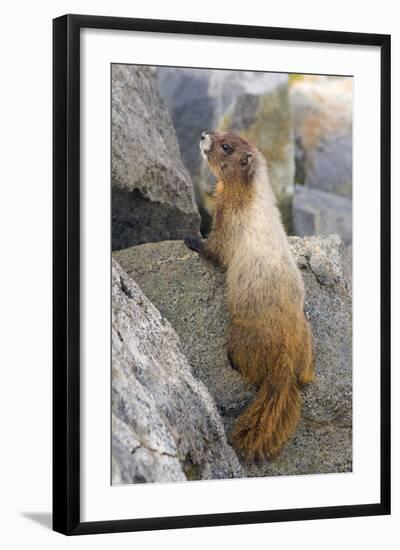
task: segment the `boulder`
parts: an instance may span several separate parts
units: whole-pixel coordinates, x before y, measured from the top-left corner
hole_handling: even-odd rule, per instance
[[[312,325],[315,342],[317,381],[304,390],[304,405],[301,423],[294,436],[274,462],[241,463],[246,476],[259,476],[352,471],[352,354],[351,287],[350,266],[346,249],[339,236],[303,238],[292,237],[290,241],[294,255],[303,274],[306,287],[306,313]],[[214,398],[228,434],[234,420],[254,396],[255,388],[245,383],[239,373],[230,367],[226,355],[227,328],[229,320],[225,297],[225,276],[223,272],[189,250],[181,242],[162,242],[154,244],[146,244],[117,252],[113,255],[135,279],[146,295],[172,325],[180,337],[183,351],[190,363],[194,376],[204,383]]]
[[[149,301],[137,285],[113,259],[112,270],[112,467],[113,483],[157,482],[241,477],[242,471],[234,452],[227,442],[222,421],[212,398],[203,383],[192,376],[190,365],[181,350],[181,342],[171,325]]]
[[[299,236],[307,236],[316,234],[321,235],[326,235],[334,233],[340,235],[345,243],[348,244],[352,242],[352,200],[348,198],[300,185],[296,185],[293,200],[293,223],[294,233]]]
[[[346,197],[351,199],[352,193],[352,135],[353,79],[344,77],[303,76],[292,81],[290,88],[290,99],[296,147],[296,182],[314,188]]]
[[[210,217],[213,205],[211,196],[215,185],[215,180],[199,154],[198,144],[201,132],[208,129],[230,130],[237,132],[257,145],[267,158],[272,186],[276,193],[286,224],[290,226],[291,208],[291,196],[293,192],[294,168],[294,144],[291,126],[288,93],[288,78],[285,74],[242,71],[170,68],[159,68],[157,72],[161,93],[165,100],[171,113],[181,148],[183,159],[190,172],[196,188],[196,196],[202,216],[202,232],[207,233],[209,229]]]
[[[160,97],[154,72],[149,68],[131,65],[120,65],[112,64],[112,245],[114,250],[124,248],[139,243],[181,238],[189,232],[198,232],[200,219],[195,202],[193,186],[188,171],[183,165],[175,132],[168,111]]]

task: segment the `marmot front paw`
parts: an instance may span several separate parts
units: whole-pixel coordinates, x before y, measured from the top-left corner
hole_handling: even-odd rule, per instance
[[[198,253],[201,251],[202,247],[202,241],[199,237],[188,236],[184,238],[184,244],[191,250]]]

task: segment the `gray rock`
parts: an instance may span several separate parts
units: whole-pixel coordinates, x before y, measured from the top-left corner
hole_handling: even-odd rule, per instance
[[[209,95],[208,89],[209,87],[210,71],[206,70],[165,67],[159,67],[156,71],[161,95],[164,99],[171,115],[179,142],[183,160],[192,176],[197,173],[201,164],[201,158],[198,145],[201,132],[214,126],[216,117],[215,112],[215,99]]]
[[[189,232],[198,232],[200,220],[194,197],[194,192],[190,177],[181,160],[179,147],[169,114],[159,95],[154,72],[148,68],[131,65],[112,65],[112,242],[114,250],[144,242],[181,238]]]
[[[296,146],[296,181],[310,187],[337,194],[348,198],[352,197],[352,113],[353,101],[352,78],[343,78],[306,76],[296,80],[291,84],[290,99]]]
[[[240,477],[242,472],[234,451],[227,443],[223,425],[213,400],[203,383],[193,377],[188,361],[182,352],[179,338],[170,324],[149,301],[137,285],[113,259],[112,280],[112,399],[113,421],[112,433],[113,483],[172,481]]]
[[[293,223],[294,233],[299,236],[307,236],[316,234],[321,235],[326,235],[334,233],[340,235],[345,243],[348,244],[352,242],[352,200],[341,196],[296,184],[293,200]]]
[[[139,439],[134,429],[113,414],[112,419],[112,485],[149,482],[159,482],[186,481],[186,477],[182,470],[180,463],[177,457],[177,451],[173,439],[157,416],[155,405],[145,393],[143,397],[143,388],[139,385],[139,399],[144,397],[144,401],[139,401],[140,405],[131,409],[138,419],[135,423],[139,429],[144,428],[153,441],[153,446]],[[137,395],[134,391],[138,387],[132,384],[127,395]],[[143,420],[147,418],[146,414],[150,414],[154,422],[146,424]],[[142,406],[145,402],[150,407]],[[140,420],[142,418],[142,426]]]
[[[325,237],[316,237],[304,238],[294,237],[289,240],[298,265],[302,271],[306,286],[306,298],[305,309],[312,325],[317,365],[317,382],[307,387],[305,393],[304,417],[315,422],[324,423],[334,422],[338,425],[352,426],[352,313],[351,268],[348,252],[342,240],[336,234]]]
[[[306,287],[306,310],[313,327],[317,365],[317,381],[304,391],[303,417],[297,432],[276,461],[257,464],[243,464],[245,475],[250,476],[316,473],[352,471],[351,407],[352,371],[351,278],[347,252],[339,236],[324,237],[291,238],[290,243],[299,266],[302,270]],[[194,375],[204,382],[213,396],[224,420],[227,433],[236,417],[254,396],[255,389],[244,382],[240,375],[229,366],[226,355],[227,327],[229,320],[225,299],[225,277],[223,272],[197,256],[179,242],[164,242],[137,246],[113,254],[139,284],[144,292],[170,322],[181,338],[182,348],[192,367]]]
[[[267,158],[271,181],[284,215],[285,222],[290,226],[291,204],[291,197],[293,190],[294,168],[294,145],[291,127],[288,94],[288,78],[286,74],[243,71],[168,68],[159,68],[157,72],[161,94],[165,98],[173,120],[181,148],[183,159],[190,172],[196,188],[196,195],[203,220],[202,230],[208,232],[213,200],[209,198],[214,189],[215,179],[205,165],[199,153],[198,143],[201,132],[207,129],[233,130],[240,133],[245,138],[254,141]]]

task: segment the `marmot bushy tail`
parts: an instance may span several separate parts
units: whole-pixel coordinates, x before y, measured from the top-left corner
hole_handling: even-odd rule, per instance
[[[290,367],[283,364],[279,366],[282,370],[278,383],[272,376],[267,376],[262,383],[255,399],[236,421],[231,437],[231,441],[235,447],[239,448],[245,457],[255,457],[260,459],[265,456],[273,458],[287,440],[296,427],[300,418],[301,398],[299,387]]]
[[[247,380],[259,386],[258,395],[236,422],[231,435],[231,442],[245,458],[274,457],[293,433],[299,421],[301,405],[300,385],[314,380],[314,361],[310,326],[304,314],[304,284],[291,252],[270,185],[265,158],[255,147],[235,134],[220,132],[203,132],[200,144],[202,152],[219,181],[216,190],[215,210],[211,234],[207,240],[189,237],[184,240],[188,247],[224,267],[227,272],[227,296],[231,320],[228,350],[230,361]]]

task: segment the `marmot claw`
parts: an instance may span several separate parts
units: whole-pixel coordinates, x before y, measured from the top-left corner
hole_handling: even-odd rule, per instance
[[[184,244],[191,250],[195,252],[200,252],[200,251],[202,247],[202,243],[200,238],[191,236],[188,236],[184,238]]]

